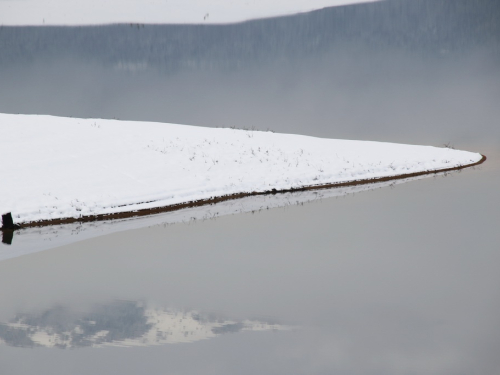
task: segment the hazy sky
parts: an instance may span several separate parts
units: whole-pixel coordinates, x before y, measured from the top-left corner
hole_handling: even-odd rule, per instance
[[[332,6],[369,2],[378,0],[223,0],[176,0],[164,1],[158,0],[150,1],[130,0],[126,1],[112,0],[0,0],[0,25],[9,26],[63,25],[88,25],[122,23],[174,24],[211,24],[241,22],[246,20],[300,13]]]

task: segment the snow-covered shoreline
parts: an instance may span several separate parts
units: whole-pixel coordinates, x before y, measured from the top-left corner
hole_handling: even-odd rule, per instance
[[[133,0],[120,1],[114,0],[7,0],[0,2],[0,26],[83,26],[124,23],[143,24],[225,24],[242,22],[250,20],[296,14],[312,11],[328,7],[370,2],[381,0],[225,0],[151,0],[147,1]]]
[[[0,187],[0,213],[11,212],[16,224],[145,210],[236,194],[296,189],[306,186],[332,184],[369,180],[454,168],[473,164],[483,159],[480,154],[443,148],[363,141],[324,139],[298,135],[158,123],[91,119],[81,119],[36,115],[22,115],[0,114],[0,173],[2,180]]]

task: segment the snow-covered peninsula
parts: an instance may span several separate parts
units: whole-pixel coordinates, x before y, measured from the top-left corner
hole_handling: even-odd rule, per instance
[[[379,0],[232,0],[151,0],[147,1],[135,0],[118,1],[118,0],[9,0],[0,2],[0,26],[79,26],[124,23],[147,24],[223,24],[234,23],[257,19],[302,13],[328,7],[375,1]]]
[[[210,128],[162,123],[70,118],[36,115],[0,114],[0,212],[12,212],[15,224],[146,210],[241,193],[253,193],[294,189],[310,186],[360,181],[454,168],[479,162],[483,158],[480,154],[444,148],[361,141],[326,139],[297,135],[223,128]]]

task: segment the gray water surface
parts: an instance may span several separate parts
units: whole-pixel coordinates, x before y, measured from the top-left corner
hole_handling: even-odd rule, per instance
[[[495,374],[500,364],[498,360],[500,299],[498,211],[499,157],[481,168],[445,178],[429,179],[310,204],[166,227],[154,227],[113,234],[6,261],[0,262],[1,321],[30,323],[32,331],[69,332],[84,319],[102,322],[99,330],[109,330],[116,339],[113,346],[72,345],[75,350],[53,349],[15,341],[0,347],[0,366],[8,373],[65,374],[111,373],[132,374],[139,372],[194,373],[428,373],[448,374],[465,373]],[[195,311],[233,324],[247,320],[293,328],[255,331],[233,327],[234,331],[208,339],[184,344],[168,343],[157,346],[119,348],[120,340],[142,337],[132,329],[138,325],[136,314],[125,313],[101,306],[116,306],[117,300],[135,308],[137,304],[186,312]],[[61,321],[67,321],[70,328],[60,328]],[[142,326],[148,322],[140,314]],[[0,334],[5,339],[6,327]]]
[[[149,373],[186,374],[498,374],[500,341],[500,198],[500,72],[497,24],[498,5],[494,1],[442,0],[393,0],[374,5],[364,5],[206,30],[188,26],[172,30],[157,26],[135,27],[125,26],[65,29],[7,28],[0,29],[0,55],[0,111],[171,122],[209,126],[235,126],[327,137],[452,146],[485,154],[489,159],[481,167],[434,178],[261,211],[167,225],[155,225],[102,236],[0,261],[0,372],[4,374],[126,374]],[[390,22],[399,13],[402,20]]]

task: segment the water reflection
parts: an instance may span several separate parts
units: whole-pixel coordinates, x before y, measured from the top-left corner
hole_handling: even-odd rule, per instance
[[[75,312],[63,306],[55,306],[49,309],[35,313],[20,313],[8,322],[0,324],[0,341],[10,346],[31,348],[36,347],[44,347],[65,349],[74,348],[112,346],[128,347],[137,346],[145,346],[180,343],[190,343],[216,337],[223,334],[250,331],[265,331],[288,330],[293,327],[286,326],[263,320],[234,320],[195,311],[184,311],[168,308],[158,308],[147,306],[141,302],[116,300],[106,304],[96,305],[87,313]]]
[[[129,301],[153,301],[157,305],[222,312],[231,319],[217,319],[226,323],[225,330],[238,330],[247,317],[273,316],[280,322],[299,325],[300,329],[288,331],[222,334],[215,328],[216,339],[196,341],[189,345],[155,345],[132,350],[116,348],[119,342],[101,344],[99,349],[64,350],[26,349],[0,344],[0,369],[2,374],[68,374],[108,374],[168,373],[189,374],[205,373],[230,374],[418,374],[497,373],[499,362],[495,349],[499,343],[500,288],[498,266],[500,262],[498,220],[499,158],[489,154],[489,161],[478,171],[469,171],[436,181],[429,179],[402,185],[394,189],[380,189],[344,199],[326,199],[322,202],[281,210],[268,210],[256,215],[246,214],[199,222],[193,225],[158,226],[123,232],[72,244],[62,248],[0,262],[0,321],[11,325],[9,335],[27,336],[12,327],[26,316],[36,316],[31,325],[50,330],[40,317],[56,315],[63,326],[59,332],[81,332],[75,326],[98,320],[92,316],[116,298]],[[56,311],[60,305],[84,312],[67,319]],[[149,323],[136,316],[127,325],[138,327]],[[101,330],[88,332],[86,339],[94,337]],[[115,315],[113,325],[122,320],[122,315]],[[130,329],[137,337],[144,337],[144,333]],[[87,309],[97,301],[101,307]],[[145,309],[169,311],[149,306]]]
[[[3,230],[2,233],[2,243],[7,245],[11,245],[12,243],[14,231],[12,230]]]
[[[165,226],[180,223],[188,223],[194,221],[215,219],[222,216],[246,213],[254,213],[274,208],[280,208],[303,204],[323,199],[338,197],[343,197],[361,192],[392,186],[429,177],[430,176],[421,176],[412,178],[339,188],[255,196],[217,203],[218,204],[190,208],[177,211],[143,217],[96,222],[78,223],[35,228],[27,228],[15,232],[14,240],[12,231],[3,231],[4,244],[9,245],[0,247],[0,261],[21,256],[104,235],[117,232],[159,225]],[[436,174],[431,176],[447,176],[449,172]]]

